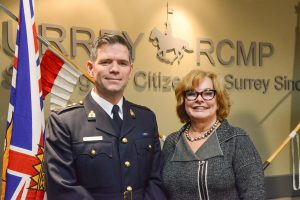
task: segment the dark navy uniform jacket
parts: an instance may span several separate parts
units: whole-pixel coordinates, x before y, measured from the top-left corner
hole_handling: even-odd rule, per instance
[[[154,113],[147,108],[124,100],[123,105],[123,124],[121,133],[116,133],[111,119],[108,115],[93,99],[89,93],[83,103],[79,104],[57,111],[51,112],[46,129],[45,148],[45,159],[47,191],[48,199],[63,200],[74,200],[78,199],[83,200],[91,199],[112,200],[128,199],[141,200],[164,200],[165,196],[162,189],[161,172],[162,163],[161,160],[161,151],[156,120]]]

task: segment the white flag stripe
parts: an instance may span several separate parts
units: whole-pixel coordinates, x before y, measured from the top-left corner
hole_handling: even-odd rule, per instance
[[[62,68],[59,73],[58,75],[62,77],[68,81],[69,82],[73,84],[77,84],[78,78],[80,75],[77,77],[75,76],[63,67]]]
[[[69,99],[71,95],[72,94],[62,88],[59,87],[55,85],[54,84],[51,90],[51,93],[56,95],[57,96],[61,97],[62,99],[69,100]]]
[[[71,93],[73,92],[74,88],[76,85],[70,83],[60,76],[56,76],[58,77],[55,79],[54,85],[58,86],[66,90]]]
[[[14,88],[16,88],[16,75],[17,71],[16,71],[15,67],[11,68],[13,69],[13,73],[12,77],[11,86]]]
[[[10,145],[10,150],[18,152],[22,152],[22,154],[25,154],[31,156],[35,156],[36,154],[36,152],[33,152],[33,151],[22,148],[12,145]]]
[[[11,105],[11,103],[9,103],[8,114],[7,121],[10,123],[12,119],[12,115],[14,111],[14,107],[15,106]]]
[[[25,180],[25,185],[24,186],[25,188],[29,188],[30,186],[30,179],[27,177]],[[22,194],[21,199],[28,199],[27,196],[28,190],[25,190]],[[19,186],[20,188],[20,185]]]
[[[71,73],[72,75],[78,78],[81,74],[78,70],[74,68],[69,66],[68,64],[64,63],[65,64],[61,67]]]
[[[18,56],[18,45],[16,44],[15,48],[14,57],[17,58]],[[19,25],[17,30],[18,32],[19,30]]]
[[[41,109],[39,84],[37,84],[39,81],[39,77],[38,73],[39,73],[37,66],[37,59],[36,53],[35,49],[34,42],[28,42],[29,65],[30,75],[31,94],[31,98],[32,120],[32,134],[33,136],[37,136],[41,134],[41,123],[42,125],[41,119],[42,121],[41,114]],[[25,23],[26,23],[27,36],[28,40],[31,40],[36,39],[34,35],[33,30],[34,16],[32,20],[30,6],[28,3],[25,3],[24,6]],[[37,153],[39,146],[35,144],[39,144],[39,137],[32,137],[32,151]]]

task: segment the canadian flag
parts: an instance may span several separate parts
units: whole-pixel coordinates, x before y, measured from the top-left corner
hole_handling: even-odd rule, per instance
[[[70,66],[55,54],[51,50],[47,49],[43,57],[40,65],[41,67],[41,81],[42,85],[43,99],[51,92],[50,103],[50,108],[65,107],[67,104],[76,85],[79,78],[82,73],[74,68]]]

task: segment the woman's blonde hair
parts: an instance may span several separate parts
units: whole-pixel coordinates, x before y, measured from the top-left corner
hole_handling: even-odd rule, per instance
[[[229,95],[227,91],[224,87],[225,86],[221,85],[216,74],[212,72],[208,72],[201,70],[196,69],[189,72],[177,85],[175,89],[175,94],[177,102],[176,108],[177,114],[181,122],[184,123],[190,121],[189,117],[186,112],[185,107],[185,92],[189,90],[192,90],[199,86],[199,83],[206,77],[210,78],[212,80],[213,86],[216,91],[216,95],[215,97],[217,101],[218,108],[217,113],[217,118],[221,121],[225,119],[229,114],[231,105]]]

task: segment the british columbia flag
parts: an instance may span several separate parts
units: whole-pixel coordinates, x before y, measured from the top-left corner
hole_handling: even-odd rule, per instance
[[[42,163],[43,159],[43,148],[44,128],[45,124],[44,117],[41,84],[40,66],[38,46],[36,35],[36,29],[34,13],[34,4],[33,0],[20,0],[20,9],[16,43],[12,82],[10,100],[7,123],[7,128],[5,144],[5,150],[3,162],[2,187],[2,192],[1,199],[43,199],[45,188],[45,176]]]

